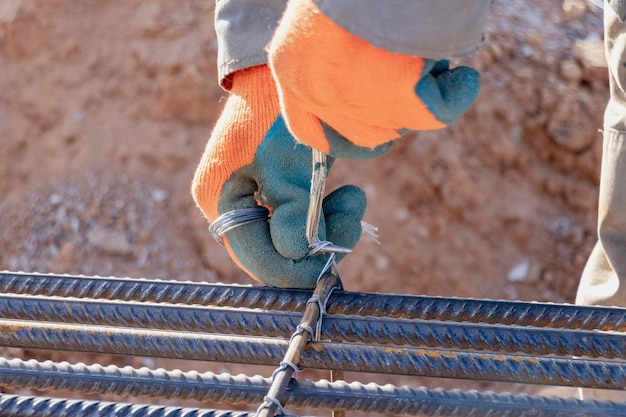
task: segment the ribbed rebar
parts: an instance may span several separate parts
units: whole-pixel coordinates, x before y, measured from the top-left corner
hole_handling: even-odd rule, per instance
[[[332,314],[338,314],[382,316],[392,318],[400,318],[464,322],[543,327],[614,331],[626,331],[626,308],[606,307],[548,303],[479,299],[468,299],[386,294],[366,293],[336,293],[329,301],[328,311]]]
[[[467,352],[439,349],[425,349],[317,342],[309,344],[302,354],[299,365],[305,368],[328,369],[467,379],[614,389],[624,389],[626,385],[626,363],[600,360],[589,360],[488,353]],[[234,336],[140,330],[99,326],[95,327],[52,323],[43,323],[0,320],[0,345],[16,347],[66,350],[99,353],[150,356],[277,366],[285,355],[289,343],[285,340]]]
[[[203,401],[237,404],[255,404],[261,401],[270,385],[270,380],[261,376],[249,377],[245,375],[215,374],[210,372],[200,373],[193,371],[184,372],[179,370],[169,371],[162,369],[134,368],[129,366],[121,368],[113,365],[105,366],[98,364],[86,365],[81,363],[75,364],[64,362],[43,361],[0,358],[0,387],[15,388],[79,392],[91,394],[111,394],[121,396],[141,396]]]
[[[490,353],[482,353],[437,349],[422,349],[319,342],[311,344],[302,354],[300,365],[305,368],[330,369],[341,369],[345,371],[368,372],[493,381],[612,389],[621,390],[626,389],[626,363],[600,360],[589,360]]]
[[[619,358],[626,359],[626,334],[602,332],[586,330],[557,329],[546,327],[541,328],[487,324],[444,322],[436,320],[404,319],[398,318],[327,315],[322,328],[322,334],[331,340],[338,341],[435,347],[484,351],[497,351],[513,353],[520,352],[530,354]]]
[[[0,317],[7,319],[39,321],[55,321],[66,323],[134,327],[148,329],[190,331],[247,335],[262,335],[272,337],[290,337],[302,317],[301,313],[272,310],[218,307],[207,307],[199,305],[168,304],[164,303],[115,301],[96,299],[86,299],[4,294],[0,294]]]
[[[336,398],[337,391],[330,390],[321,397],[311,395],[302,386],[299,394],[305,397],[305,403],[314,402],[314,407],[394,414],[445,417],[559,417],[626,416],[626,403],[619,403],[604,401],[552,398],[522,394],[515,395],[503,393],[451,390],[421,388],[412,388],[407,386],[397,387],[390,385],[381,386],[374,384],[363,385],[356,383],[337,382],[331,384],[343,392],[350,392],[350,394]],[[320,381],[314,385],[317,391],[323,383],[331,385],[328,381]],[[304,384],[294,381],[292,386],[310,384],[307,380]],[[300,406],[313,406],[309,403]]]
[[[322,338],[340,341],[468,349],[613,358],[618,357],[626,358],[626,334],[563,329],[499,326],[479,324],[401,319],[397,318],[326,315],[322,328]],[[9,319],[133,327],[167,330],[178,330],[275,337],[289,337],[302,317],[299,313],[218,307],[190,306],[159,303],[117,301],[0,294],[0,317]]]
[[[340,288],[340,281],[335,275],[325,274],[319,278],[313,294],[307,303],[305,311],[299,324],[290,339],[285,355],[280,363],[280,367],[276,369],[272,376],[272,381],[267,393],[257,412],[258,417],[270,417],[275,415],[278,408],[283,406],[287,388],[295,373],[302,353],[310,340],[319,336],[314,329],[318,328],[329,296],[333,290]]]
[[[243,363],[276,366],[284,355],[288,344],[287,340],[195,333],[136,329],[100,326],[94,326],[12,320],[0,320],[0,346],[113,354],[159,357],[178,359]]]
[[[62,416],[83,417],[117,417],[121,416],[128,417],[253,417],[254,413],[234,411],[201,409],[197,408],[166,406],[133,404],[113,402],[28,396],[23,396],[4,394],[0,394],[0,417],[57,417]]]
[[[265,287],[258,287],[230,284],[218,284],[126,278],[24,273],[18,273],[5,271],[0,273],[0,293],[28,294],[34,295],[85,298],[95,298],[124,301],[139,301],[193,305],[191,304],[297,311],[303,311],[311,291],[289,290],[287,296],[284,290]]]
[[[480,416],[491,414],[501,416],[529,416],[539,409],[546,416],[598,415],[623,415],[626,411],[626,404],[616,404],[604,402],[554,399],[521,395],[452,391],[437,389],[385,386],[369,384],[304,380],[300,381],[292,380],[285,393],[284,402],[291,407],[310,408],[341,409],[394,414],[423,415],[454,415],[455,410],[463,409],[463,414],[457,415]],[[0,358],[0,386],[44,390],[66,390],[75,392],[169,398],[239,404],[253,404],[261,402],[270,385],[270,380],[259,376],[251,377],[236,375],[173,371],[141,369],[125,367],[61,363],[14,359],[10,360]]]
[[[487,300],[363,293],[355,293],[335,291],[329,299],[328,312],[332,314],[383,316],[394,318],[401,318],[449,321],[560,328],[626,331],[626,309],[592,306],[579,306],[563,304]],[[144,301],[271,309],[302,312],[310,295],[309,291],[287,290],[231,285],[152,280],[71,276],[2,272],[0,276],[0,293],[10,293],[70,297],[100,298],[127,301]]]

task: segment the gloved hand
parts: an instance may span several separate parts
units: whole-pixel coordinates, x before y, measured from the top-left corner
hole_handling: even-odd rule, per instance
[[[312,169],[311,148],[297,143],[288,131],[280,114],[278,98],[268,66],[259,66],[235,72],[230,96],[209,140],[193,180],[192,193],[197,204],[209,220],[214,220],[221,214],[237,209],[264,206],[270,209],[271,216],[269,220],[244,225],[225,233],[224,244],[232,259],[251,276],[271,286],[285,288],[313,288],[328,258],[324,255],[306,256],[309,249],[305,234]],[[344,186],[331,193],[324,199],[319,231],[320,239],[330,241],[336,245],[353,248],[361,235],[361,219],[365,210],[366,202],[364,193],[356,186]]]
[[[430,130],[444,127],[462,115],[477,97],[481,79],[476,71],[467,67],[448,68],[448,62],[433,60],[390,52],[374,46],[337,25],[320,11],[312,0],[290,0],[269,47],[269,61],[279,93],[281,108],[290,131],[303,143],[336,157],[362,158],[361,149],[356,147],[374,148],[398,137],[407,130]]]

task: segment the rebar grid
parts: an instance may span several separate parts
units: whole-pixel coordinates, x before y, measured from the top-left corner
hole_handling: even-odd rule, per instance
[[[575,416],[626,415],[626,403],[618,403],[551,399],[505,394],[433,390],[320,381],[298,381],[292,378],[296,367],[554,385],[626,390],[626,335],[609,331],[626,329],[626,309],[555,304],[358,293],[335,291],[328,295],[328,304],[320,335],[334,342],[307,342],[316,315],[310,302],[311,292],[217,284],[0,272],[0,345],[18,347],[160,357],[279,366],[273,378],[187,373],[172,371],[74,365],[45,370],[40,363],[13,362],[4,367],[0,360],[0,386],[43,385],[56,389],[103,390],[108,393],[196,399],[206,395],[211,401],[253,404],[268,396],[278,401],[258,410],[265,416],[273,416],[280,403],[291,406],[434,416]],[[49,410],[72,414],[57,399],[18,397],[21,406],[0,396],[0,415],[59,415]],[[187,409],[182,415],[221,415],[222,411]],[[575,359],[570,356],[616,358],[620,360]],[[96,402],[101,409],[117,404]],[[144,415],[161,415],[159,407]],[[138,405],[136,416],[148,411]],[[321,312],[327,303],[313,305]],[[298,328],[290,341],[283,340]],[[1,414],[6,410],[19,410],[9,414]]]
[[[615,308],[561,304],[476,299],[467,299],[334,291],[330,297],[328,305],[328,313],[337,314],[448,321],[543,327],[614,331],[626,331],[626,308]],[[0,272],[0,293],[6,293],[85,298],[98,298],[125,301],[142,301],[206,305],[302,312],[310,295],[308,291],[279,289],[233,285],[154,280],[23,273],[6,272]]]
[[[322,328],[322,338],[337,341],[484,350],[612,358],[626,357],[626,344],[622,334],[582,330],[543,328],[525,328],[522,332],[518,327],[476,324],[365,316],[326,315]],[[301,314],[293,312],[252,309],[141,302],[126,302],[103,300],[0,294],[0,318],[9,319],[129,327],[148,329],[187,331],[273,337],[289,337],[300,321]]]
[[[626,389],[626,362],[545,357],[499,353],[484,353],[439,349],[428,349],[319,342],[310,342],[302,353],[298,365],[305,368],[324,369],[340,369],[346,371],[382,373],[537,384],[576,386],[595,388]],[[289,343],[285,340],[266,338],[143,330],[98,326],[89,326],[9,320],[0,320],[0,345],[15,347],[174,358],[181,359],[278,366],[287,352]]]
[[[614,404],[606,402],[550,398],[536,396],[488,393],[469,391],[403,387],[340,381],[334,382],[291,379],[285,392],[284,403],[290,407],[328,409],[339,409],[369,412],[411,415],[438,416],[445,415],[482,416],[491,414],[501,416],[530,416],[539,411],[541,415],[560,416],[572,416],[573,409],[584,415],[622,415],[623,411],[617,411]],[[0,358],[0,387],[44,390],[64,390],[74,392],[168,398],[238,404],[259,404],[266,394],[271,382],[269,377],[205,373],[141,369],[125,367],[60,363],[49,361],[40,362],[35,360],[7,359]]]

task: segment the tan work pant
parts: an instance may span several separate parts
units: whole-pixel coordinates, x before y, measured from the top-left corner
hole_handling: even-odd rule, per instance
[[[583,271],[576,298],[576,303],[582,305],[601,305],[626,307],[626,106],[626,3],[618,0],[605,0],[604,7],[605,48],[609,69],[610,90],[611,94],[605,113],[603,131],[603,150],[599,196],[598,227],[598,241],[592,252]],[[580,394],[582,398],[607,399],[618,401],[626,401],[626,391],[583,389]]]

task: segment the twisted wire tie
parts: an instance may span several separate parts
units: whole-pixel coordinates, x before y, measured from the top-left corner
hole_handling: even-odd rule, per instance
[[[286,411],[280,402],[275,398],[269,396],[265,396],[263,401],[258,408],[256,412],[257,417],[263,409],[270,408],[273,403],[279,410],[280,412],[281,413],[277,415],[285,415]]]
[[[308,332],[309,336],[309,340],[312,340],[311,339],[315,333],[311,326],[299,324],[297,327],[295,332],[291,335],[290,339],[290,343],[296,336],[305,332],[305,331]]]
[[[304,369],[299,367],[295,363],[288,361],[281,361],[278,368],[275,369],[272,374],[271,379],[273,381],[274,381],[278,373],[283,371],[287,369],[287,368],[291,368],[294,372],[296,374]]]
[[[319,316],[316,322],[316,326],[315,333],[311,333],[314,341],[319,341],[321,334],[321,329],[323,318],[323,316],[326,312],[325,306],[320,298],[318,294],[314,294],[307,302],[307,304],[312,303],[317,303],[319,312]],[[335,255],[332,253],[331,258]]]

